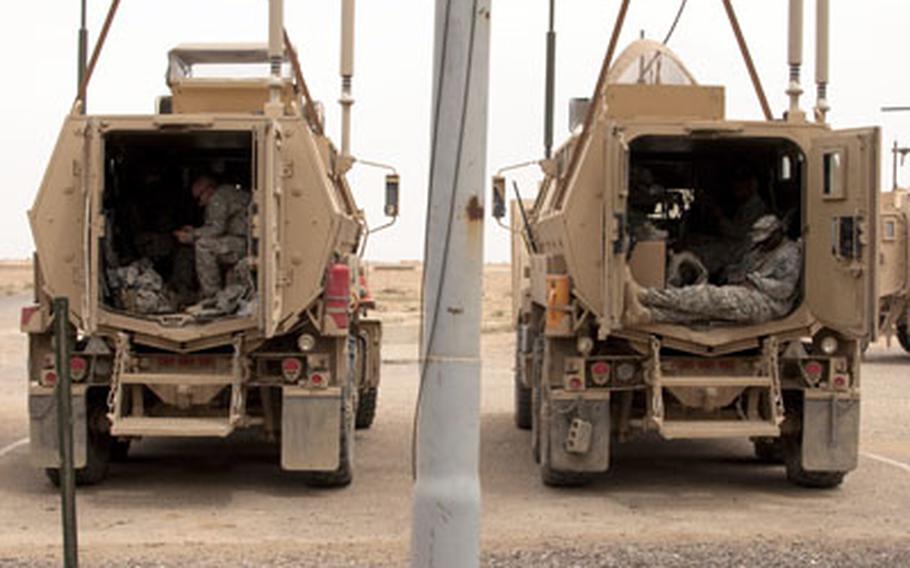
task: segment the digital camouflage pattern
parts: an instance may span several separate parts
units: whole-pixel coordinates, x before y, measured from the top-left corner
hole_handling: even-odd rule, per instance
[[[246,255],[247,245],[247,236],[249,228],[248,213],[250,194],[233,186],[223,185],[218,187],[205,209],[205,225],[194,230],[195,244],[195,263],[202,298],[213,298],[222,287],[221,266],[233,266]]]
[[[797,298],[802,264],[802,248],[800,243],[786,240],[768,252],[755,246],[739,264],[731,267],[727,274],[727,285],[721,286],[707,284],[663,289],[650,288],[643,291],[641,300],[651,313],[651,322],[685,324],[712,321],[730,323],[757,324],[784,317],[791,311]]]

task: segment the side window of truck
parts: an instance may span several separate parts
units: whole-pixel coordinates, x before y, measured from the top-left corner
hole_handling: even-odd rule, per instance
[[[823,197],[826,199],[843,199],[845,195],[844,170],[844,156],[840,150],[826,151],[823,157]]]

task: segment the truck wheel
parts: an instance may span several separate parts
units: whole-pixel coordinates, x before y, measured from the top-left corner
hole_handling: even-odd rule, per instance
[[[783,445],[780,438],[759,438],[752,441],[755,455],[760,462],[770,464],[782,464],[785,462]]]
[[[899,342],[901,346],[906,352],[910,353],[910,334],[908,334],[908,328],[906,324],[902,324],[897,326],[896,330],[896,334]]]
[[[805,470],[801,463],[801,443],[799,435],[788,437],[783,444],[786,472],[787,477],[790,482],[801,487],[820,489],[828,489],[838,487],[843,482],[846,472],[836,471],[824,471],[818,472]]]
[[[355,425],[357,429],[366,429],[370,428],[375,418],[378,394],[378,388],[374,387],[367,387],[359,390],[357,411],[356,412]]]
[[[588,473],[560,471],[550,468],[548,464],[541,464],[541,477],[544,484],[551,487],[581,487],[590,484],[592,480],[592,475]]]
[[[353,472],[353,463],[352,449],[353,435],[351,422],[348,418],[347,412],[343,410],[342,422],[340,436],[340,451],[338,468],[333,471],[311,471],[301,472],[304,484],[317,488],[336,488],[348,486],[352,482]]]
[[[528,430],[532,428],[532,389],[524,386],[517,375],[514,379],[514,398],[515,404],[514,417],[516,425],[519,429]]]
[[[108,433],[95,430],[91,425],[100,423],[98,414],[106,414],[105,410],[98,406],[92,410],[88,420],[89,427],[86,451],[86,466],[75,470],[75,482],[77,486],[87,486],[99,483],[106,478],[112,453],[112,439]],[[46,468],[45,472],[48,478],[54,486],[59,487],[61,479],[59,468]],[[106,416],[102,419],[106,420]]]
[[[127,461],[132,439],[121,440],[117,439],[111,439],[111,461],[116,462],[123,462]]]

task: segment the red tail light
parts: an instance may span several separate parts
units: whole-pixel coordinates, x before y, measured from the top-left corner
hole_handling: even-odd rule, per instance
[[[57,382],[57,373],[53,370],[47,370],[42,373],[41,382],[42,386],[49,387],[54,387]]]
[[[824,370],[823,365],[817,361],[809,361],[803,364],[803,370],[806,376],[811,382],[816,383],[821,380]]]
[[[282,374],[286,381],[291,382],[298,380],[302,371],[302,362],[296,358],[289,357],[283,359],[281,364],[282,370]]]
[[[73,381],[82,381],[86,376],[88,368],[88,362],[84,357],[74,356],[70,360],[70,375]]]
[[[337,329],[342,330],[349,328],[349,311],[351,300],[351,282],[350,269],[347,265],[338,263],[331,266],[327,272],[325,291],[326,315],[330,317]]]
[[[591,365],[591,374],[593,382],[598,385],[604,385],[609,381],[610,369],[610,364],[604,361],[598,361]]]
[[[40,311],[40,306],[36,305],[32,305],[21,308],[20,317],[20,328],[23,330],[27,329],[27,327],[31,321],[32,317]]]
[[[846,390],[849,386],[849,377],[846,375],[836,375],[831,378],[832,387],[837,390]]]
[[[568,375],[565,380],[565,386],[566,390],[573,391],[580,391],[584,390],[585,384],[581,377],[577,375]]]

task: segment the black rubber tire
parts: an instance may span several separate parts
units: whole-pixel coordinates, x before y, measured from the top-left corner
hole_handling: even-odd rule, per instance
[[[544,485],[551,487],[560,487],[564,488],[573,487],[582,487],[590,484],[593,479],[593,475],[589,473],[573,472],[566,472],[552,469],[546,464],[541,464],[541,478]]]
[[[106,478],[112,454],[112,439],[107,432],[98,432],[89,427],[86,451],[86,466],[75,470],[75,482],[77,486],[88,486],[98,484]],[[45,474],[54,486],[59,487],[61,479],[59,468],[45,468]],[[99,423],[98,417],[90,414],[88,421],[89,425]],[[94,413],[100,412],[104,413],[104,409],[90,411]]]
[[[533,414],[532,389],[522,385],[520,379],[517,375],[514,380],[514,400],[515,404],[514,417],[516,426],[520,429],[525,430],[532,430]]]
[[[908,328],[906,324],[902,324],[897,326],[896,331],[896,335],[901,346],[906,352],[910,353],[910,334],[908,334]]]
[[[132,440],[128,439],[122,440],[112,439],[111,444],[111,453],[110,458],[112,462],[119,463],[127,461],[129,456],[129,452]]]
[[[783,464],[785,461],[782,439],[778,438],[760,438],[753,441],[753,447],[756,458],[762,463],[771,464]]]
[[[355,419],[355,425],[356,429],[367,429],[371,427],[375,419],[378,395],[378,388],[374,387],[367,387],[359,390],[358,403]]]
[[[783,446],[787,479],[792,483],[801,487],[815,489],[832,489],[841,485],[847,472],[837,471],[808,471],[803,468],[801,462],[801,441],[799,435],[789,436],[784,441]]]

